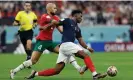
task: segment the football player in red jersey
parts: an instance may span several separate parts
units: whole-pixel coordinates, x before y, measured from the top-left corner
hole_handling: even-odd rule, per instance
[[[25,61],[17,67],[16,68],[11,70],[10,73],[10,78],[13,79],[14,79],[14,75],[19,71],[25,68],[26,67],[28,67],[34,65],[39,59],[43,51],[46,49],[50,50],[50,51],[58,53],[59,51],[59,46],[58,44],[53,42],[52,39],[52,37],[53,31],[55,27],[61,32],[63,31],[62,27],[58,26],[50,26],[51,21],[57,20],[58,22],[59,18],[56,14],[55,16],[55,14],[57,10],[56,5],[52,3],[48,3],[46,6],[47,12],[47,14],[43,14],[41,17],[39,24],[40,24],[40,28],[39,26],[40,31],[37,37],[36,38],[37,41],[36,42],[34,49],[32,53],[31,59],[27,61]],[[78,70],[80,74],[83,74],[86,70],[87,69],[86,66],[80,67],[77,63],[74,57],[71,57],[69,60],[70,63]]]

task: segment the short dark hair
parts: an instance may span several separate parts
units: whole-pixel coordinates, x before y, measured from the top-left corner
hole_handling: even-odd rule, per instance
[[[76,14],[81,13],[82,15],[82,11],[80,10],[73,10],[71,14],[73,16]]]
[[[31,5],[31,2],[29,1],[25,1],[24,4],[26,3],[30,3]]]

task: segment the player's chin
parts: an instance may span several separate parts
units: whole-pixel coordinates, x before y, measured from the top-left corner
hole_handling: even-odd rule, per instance
[[[81,21],[78,21],[79,24]]]
[[[77,23],[78,22],[79,24],[82,20],[83,19],[78,19]]]
[[[51,12],[51,15],[55,15],[55,13],[53,12]]]

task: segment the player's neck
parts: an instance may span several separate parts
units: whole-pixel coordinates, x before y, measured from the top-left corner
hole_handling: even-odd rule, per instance
[[[25,11],[27,14],[31,12],[30,11],[26,11],[25,9]]]
[[[77,23],[76,19],[74,17],[70,18],[72,19]]]
[[[55,16],[53,15],[49,12],[46,13],[50,16]]]

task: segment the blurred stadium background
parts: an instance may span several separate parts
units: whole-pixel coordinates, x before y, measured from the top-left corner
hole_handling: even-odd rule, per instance
[[[97,69],[102,72],[107,70],[105,69],[111,65],[115,65],[118,69],[118,76],[115,78],[107,78],[103,80],[131,80],[132,74],[133,74],[132,69],[133,65],[132,61],[133,61],[133,29],[133,2],[131,1],[78,1],[64,1],[60,0],[62,1],[33,1],[32,4],[32,10],[37,14],[38,18],[39,19],[42,14],[46,12],[45,5],[50,2],[56,3],[58,7],[58,11],[57,13],[61,18],[65,18],[70,16],[71,11],[74,9],[79,9],[83,11],[83,20],[81,24],[80,25],[82,32],[83,37],[85,41],[88,45],[94,49],[96,54],[93,55],[92,56],[93,59]],[[12,26],[12,24],[17,13],[19,11],[23,9],[23,2],[21,1],[0,1],[0,54],[0,65],[4,65],[0,67],[0,80],[8,80],[9,73],[8,73],[11,68],[13,68],[19,64],[25,59],[25,55],[11,55],[14,54],[24,54],[25,52],[17,34],[18,28],[20,27],[16,27]],[[79,76],[76,72],[72,67],[68,65],[68,67],[58,76],[47,78],[44,79],[47,80],[59,80],[61,79],[66,80],[70,79],[71,80],[87,80],[92,78],[86,74],[83,76]],[[50,54],[52,55],[43,55],[40,62],[34,68],[38,70],[51,67],[54,66],[56,59],[57,55],[53,56],[51,56],[55,54]],[[60,43],[61,38],[61,34],[56,30],[54,31],[54,35],[53,37],[55,42]],[[19,74],[19,75],[16,80],[23,80],[23,77],[28,74],[26,70]],[[35,36],[39,33],[38,28],[34,29],[34,36]],[[78,60],[80,64],[83,64],[82,60]],[[34,37],[33,42],[33,46],[35,42],[36,41]],[[50,53],[47,50],[43,52],[46,53]],[[49,63],[45,63],[45,61],[49,61]],[[45,78],[38,78],[40,80]],[[69,74],[71,73],[75,74],[73,75]],[[98,53],[104,53],[102,54],[97,54]],[[50,59],[50,61],[48,57],[52,58]]]

